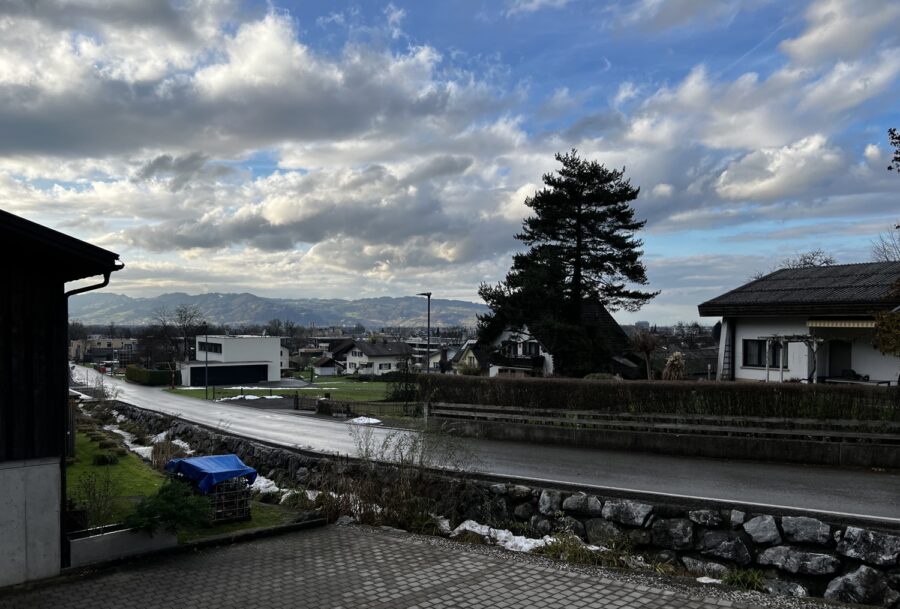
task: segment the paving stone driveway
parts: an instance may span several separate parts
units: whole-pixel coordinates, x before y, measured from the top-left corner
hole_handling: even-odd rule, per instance
[[[33,609],[115,609],[284,608],[345,609],[368,608],[475,608],[496,609],[525,607],[606,608],[664,608],[707,609],[732,605],[727,601],[689,599],[669,592],[551,569],[542,566],[469,551],[463,548],[425,543],[414,536],[390,534],[358,527],[331,526],[248,542],[156,558],[78,578],[69,578],[15,593],[0,594],[0,608]]]

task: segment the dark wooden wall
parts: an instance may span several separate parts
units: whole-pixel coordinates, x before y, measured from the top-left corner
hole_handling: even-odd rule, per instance
[[[20,250],[17,260],[6,256],[0,265],[0,462],[61,456],[64,448],[68,386],[67,331],[67,308],[63,279],[47,273],[47,267]]]

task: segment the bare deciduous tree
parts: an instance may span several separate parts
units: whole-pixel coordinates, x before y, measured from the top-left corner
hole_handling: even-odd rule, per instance
[[[778,265],[774,266],[767,271],[759,271],[751,275],[751,279],[755,280],[775,271],[783,269],[792,269],[830,266],[836,264],[837,260],[820,248],[817,248],[806,252],[801,252],[783,259]]]
[[[893,229],[883,232],[872,242],[871,251],[872,260],[876,262],[896,262],[900,261],[900,222]]]

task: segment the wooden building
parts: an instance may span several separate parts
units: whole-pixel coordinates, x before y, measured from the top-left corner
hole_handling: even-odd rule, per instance
[[[67,300],[71,294],[105,286],[111,273],[121,268],[116,254],[0,210],[0,401],[0,586],[56,575],[67,562],[67,547],[61,521],[65,498],[64,458],[68,431],[67,426],[68,377]],[[66,282],[102,275],[98,281],[81,289],[66,291]]]

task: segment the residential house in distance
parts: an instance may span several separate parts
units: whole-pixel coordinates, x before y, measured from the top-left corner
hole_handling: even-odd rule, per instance
[[[348,353],[354,348],[355,343],[354,339],[336,339],[330,343],[326,343],[325,348],[320,357],[314,360],[312,364],[314,374],[318,376],[331,376],[343,374],[346,370],[346,361]]]
[[[491,343],[493,350],[489,360],[488,371],[489,376],[539,377],[552,375],[555,369],[553,356],[546,346],[549,341],[524,326],[520,328],[505,328]],[[604,339],[615,361],[629,346],[628,338],[624,331],[602,304],[592,301],[585,301],[582,307],[582,325],[596,330]]]
[[[413,350],[407,343],[399,342],[356,340],[347,355],[346,362],[346,373],[351,374],[356,373],[373,375],[378,376],[405,368],[412,357]]]
[[[0,394],[0,587],[53,576],[69,565],[69,544],[62,530],[62,515],[65,508],[66,487],[64,458],[69,434],[66,412],[68,401],[67,303],[69,295],[106,286],[111,273],[122,268],[116,254],[0,210],[0,252],[7,261],[29,261],[25,263],[6,263],[0,266],[0,378],[3,390]],[[94,276],[98,277],[77,289],[66,283]]]
[[[786,381],[793,380],[816,382],[897,384],[900,373],[900,358],[881,353],[874,344],[875,313],[900,309],[900,262],[878,262],[779,270],[699,305],[700,316],[722,316],[722,328],[719,349],[717,378],[724,380]]]
[[[78,362],[101,363],[105,361],[117,361],[123,367],[136,361],[138,339],[132,338],[109,337],[95,334],[91,334],[86,339],[72,340],[69,344],[69,359]]]
[[[479,345],[477,339],[469,339],[461,345],[452,357],[450,361],[453,372],[457,374],[468,373],[474,373],[481,370],[487,366],[487,362],[484,356],[484,351]]]
[[[183,386],[223,385],[272,381],[278,381],[281,377],[283,350],[279,336],[236,335],[201,335],[196,337],[196,349],[197,359],[179,364]]]

